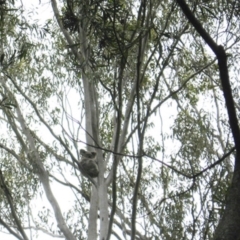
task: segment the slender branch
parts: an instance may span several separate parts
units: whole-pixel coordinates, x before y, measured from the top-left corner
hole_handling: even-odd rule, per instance
[[[73,189],[83,196],[86,201],[90,202],[90,198],[89,195],[88,195],[82,191],[80,190],[75,186],[71,183],[69,182],[64,182],[59,179],[53,175],[51,174],[49,174],[49,177],[53,178],[54,180],[63,185],[69,187]]]
[[[115,138],[114,139],[114,152],[118,152],[120,149],[121,144],[118,143],[120,143],[120,139],[119,137],[121,133],[122,113],[122,96],[123,92],[122,90],[123,86],[124,70],[126,66],[126,62],[127,62],[126,58],[123,53],[121,58],[120,65],[120,71],[118,79],[118,105],[116,109],[117,113],[116,124],[116,131],[114,134]],[[119,157],[115,154],[113,158],[112,177],[112,206],[109,223],[107,240],[109,240],[111,235],[114,216],[116,210],[117,192],[117,186],[116,182],[117,176],[117,169],[119,162]]]
[[[29,129],[26,124],[23,116],[17,103],[17,101],[15,98],[16,106],[17,104],[16,109],[17,117],[22,129],[23,134],[25,135],[28,141],[29,147],[28,156],[29,160],[31,163],[36,165],[36,171],[45,191],[48,200],[51,205],[53,210],[55,214],[56,220],[57,220],[59,229],[61,230],[66,238],[70,240],[75,240],[74,236],[68,227],[64,219],[59,205],[57,201],[52,192],[50,185],[48,173],[45,169],[39,155],[38,151],[37,151],[34,139]]]
[[[138,155],[142,155],[143,152],[144,136],[148,119],[148,117],[144,123],[142,128],[141,126],[141,109],[140,96],[141,86],[140,88],[141,80],[144,76],[144,72],[143,72],[141,77],[141,72],[143,64],[143,57],[145,52],[146,46],[146,44],[148,40],[148,34],[147,34],[142,31],[140,34],[137,60],[136,71],[137,69],[136,76],[136,88],[137,110],[137,130],[139,142],[138,145]],[[141,157],[139,158],[138,159],[138,168],[136,181],[134,189],[133,197],[132,210],[132,214],[131,235],[131,240],[135,240],[136,230],[136,217],[137,211],[138,197],[139,189],[141,184],[142,170],[143,166],[142,165],[142,157]],[[149,23],[147,19],[151,11],[148,14],[148,16],[146,16],[146,7],[147,1],[145,0],[143,1],[142,1],[140,9],[142,9],[142,12],[139,11],[139,15],[142,15],[141,24],[141,29],[145,28],[148,29],[148,25]],[[146,21],[146,27],[144,23]]]
[[[63,24],[61,19],[60,14],[58,10],[57,4],[55,0],[51,0],[52,6],[53,11],[59,26],[62,32],[71,48],[75,56],[79,61],[80,63],[82,58],[79,52],[78,51],[78,50],[71,37],[67,30],[64,29]]]
[[[213,51],[217,56],[218,49],[218,46],[208,33],[203,27],[202,25],[197,19],[186,3],[185,0],[176,0],[179,5],[181,8],[183,12],[189,21],[194,27],[200,35],[205,41],[208,45]]]
[[[0,218],[0,224],[4,226],[9,232],[10,233],[16,237],[17,239],[22,240],[23,240],[23,238],[11,229],[7,223],[3,221],[1,217]]]
[[[220,75],[221,82],[227,109],[229,121],[233,136],[234,141],[238,155],[240,154],[240,131],[238,123],[238,119],[236,113],[234,100],[233,99],[231,87],[229,78],[227,62],[227,56],[223,46],[219,45],[216,44],[216,43],[206,31],[190,9],[184,0],[176,0],[185,15],[189,21],[215,54],[217,56]],[[238,158],[235,159],[238,160]]]
[[[15,222],[17,226],[17,228],[23,237],[24,240],[28,240],[28,238],[22,226],[22,225],[21,221],[17,215],[16,210],[13,203],[13,199],[9,189],[5,182],[5,180],[2,172],[0,168],[0,180],[1,186],[3,189],[5,193],[6,198],[11,210],[11,213]]]
[[[202,170],[199,172],[193,175],[186,174],[179,170],[164,162],[156,158],[150,156],[146,154],[145,156],[150,158],[154,160],[159,162],[165,166],[169,168],[178,174],[183,176],[189,179],[194,179],[199,176],[203,174],[205,172],[209,170],[214,167],[220,163],[233,153],[235,151],[235,147],[233,147],[225,154],[219,159],[215,162]]]

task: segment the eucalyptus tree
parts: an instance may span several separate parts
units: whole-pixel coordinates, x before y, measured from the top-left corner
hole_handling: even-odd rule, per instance
[[[215,232],[214,239],[221,240],[228,239],[232,239],[232,240],[240,238],[240,230],[239,226],[240,218],[240,209],[239,205],[240,195],[240,188],[239,184],[240,172],[240,132],[236,106],[234,102],[229,74],[228,63],[227,58],[227,48],[230,44],[230,39],[223,44],[218,44],[217,40],[214,39],[209,32],[206,31],[200,21],[194,16],[194,12],[192,11],[184,0],[177,0],[178,3],[189,21],[206,43],[217,57],[219,71],[219,75],[221,82],[222,89],[226,105],[227,113],[234,144],[236,149],[233,177],[227,194],[226,195],[226,204],[224,212],[222,217]],[[240,3],[236,1],[229,2],[230,7],[227,11],[226,17],[228,20],[231,29],[232,19],[239,20],[240,15],[239,12]],[[218,10],[227,6],[224,3],[219,6],[214,5]],[[237,16],[234,19],[233,15]]]
[[[43,27],[34,22],[30,24],[27,19],[13,11],[14,6],[4,2],[3,7],[7,9],[5,20],[12,11],[16,22],[7,21],[1,28],[2,37],[1,70],[1,128],[2,133],[0,145],[2,158],[0,175],[1,187],[1,227],[18,239],[35,239],[40,231],[55,237],[73,239],[211,239],[221,216],[226,215],[230,205],[225,210],[226,202],[225,196],[232,179],[236,139],[232,140],[232,125],[228,121],[222,89],[226,91],[218,74],[219,56],[214,55],[203,40],[199,25],[220,45],[224,47],[229,55],[229,65],[222,69],[232,77],[233,99],[238,112],[238,82],[234,81],[238,68],[239,26],[235,23],[239,17],[239,7],[237,2],[221,3],[217,1],[191,1],[189,7],[182,1],[171,1],[77,0],[51,1],[52,14]],[[79,169],[80,149],[96,152],[99,171],[97,179],[85,174]],[[224,234],[220,231],[214,239],[227,239],[217,237]],[[8,58],[5,49],[9,49]],[[230,198],[234,195],[231,189]],[[186,9],[191,12],[187,16]]]

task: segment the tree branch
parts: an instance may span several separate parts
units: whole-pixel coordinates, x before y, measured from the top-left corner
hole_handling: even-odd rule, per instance
[[[17,215],[16,210],[13,203],[13,199],[9,189],[5,182],[5,180],[2,172],[0,168],[0,181],[1,187],[2,187],[6,197],[11,210],[11,213],[15,222],[17,226],[17,228],[23,237],[24,240],[28,240],[28,238],[26,234],[23,229],[21,221]]]
[[[236,148],[238,154],[240,154],[240,131],[233,98],[230,83],[227,64],[227,56],[223,46],[219,45],[218,46],[215,42],[202,26],[202,25],[194,15],[184,0],[176,0],[185,15],[189,21],[200,35],[215,54],[217,56],[220,75],[221,82],[222,86],[228,114],[229,121],[233,136],[234,141]],[[238,158],[235,159],[238,160]]]

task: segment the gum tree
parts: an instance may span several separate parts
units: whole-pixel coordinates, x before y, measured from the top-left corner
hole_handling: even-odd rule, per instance
[[[40,231],[56,237],[70,239],[212,239],[219,220],[223,216],[214,239],[224,239],[224,233],[230,239],[230,231],[235,240],[238,235],[237,219],[239,215],[235,211],[236,221],[229,222],[233,229],[225,227],[225,219],[232,216],[232,208],[237,210],[235,198],[238,167],[233,170],[235,147],[237,152],[237,133],[238,95],[239,84],[236,80],[238,68],[239,26],[235,23],[239,16],[239,7],[237,2],[219,4],[215,1],[191,1],[190,10],[184,1],[101,1],[87,0],[81,1],[69,0],[61,1],[51,0],[52,15],[43,25],[29,20],[35,16],[21,15],[14,11],[14,3],[1,3],[7,20],[10,11],[15,16],[16,22],[5,21],[1,28],[2,37],[1,70],[1,139],[0,144],[2,161],[0,174],[1,188],[1,227],[19,239],[35,239]],[[80,149],[97,152],[99,176],[95,179],[81,173],[78,162]],[[232,97],[227,78],[227,71],[232,80]],[[226,101],[227,113],[222,90],[232,102]],[[228,116],[234,116],[234,123],[228,122]],[[230,185],[229,197],[225,200],[226,192]],[[227,66],[224,48],[229,55]],[[232,108],[236,113],[226,115]],[[231,133],[236,134],[232,140]]]

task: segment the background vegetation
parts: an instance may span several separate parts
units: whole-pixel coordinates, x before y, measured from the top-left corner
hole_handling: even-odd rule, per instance
[[[196,0],[192,1],[122,0],[53,0],[39,3],[44,12],[41,21],[37,21],[37,10],[26,1],[10,1],[0,1],[0,61],[1,67],[0,86],[0,223],[2,232],[7,232],[15,239],[35,239],[43,233],[53,237],[71,240],[78,239],[137,239],[141,240],[154,239],[198,239],[233,240],[240,239],[240,158],[240,135],[238,121],[240,106],[239,86],[240,4],[238,0]],[[97,152],[99,176],[95,179],[83,176],[78,167],[79,152],[81,148]]]

